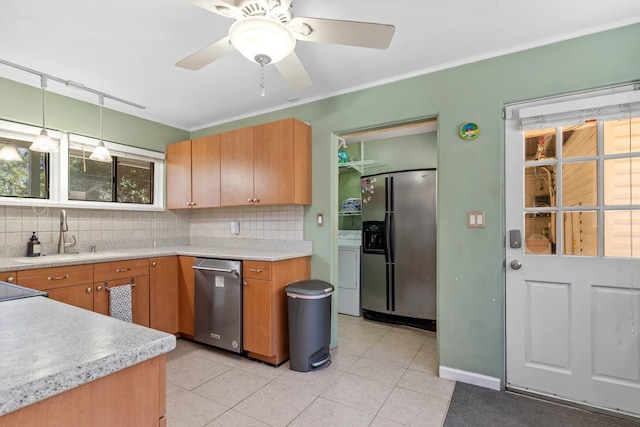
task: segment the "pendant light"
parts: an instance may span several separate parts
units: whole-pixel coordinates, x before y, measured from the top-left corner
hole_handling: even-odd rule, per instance
[[[58,142],[53,140],[48,134],[45,123],[45,89],[47,85],[47,80],[45,76],[41,76],[42,100],[42,112],[43,116],[42,123],[42,129],[40,133],[34,140],[30,147],[30,150],[39,152],[52,153],[58,152],[59,150]]]
[[[92,160],[104,162],[112,162],[112,158],[105,145],[103,141],[103,111],[104,97],[101,93],[99,96],[100,112],[100,139],[98,145],[91,154],[89,158]]]
[[[10,145],[4,145],[0,150],[0,160],[3,161],[22,161],[22,158],[15,147],[16,146]]]

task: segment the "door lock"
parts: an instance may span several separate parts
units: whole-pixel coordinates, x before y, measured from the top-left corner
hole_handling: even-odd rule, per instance
[[[514,260],[510,262],[510,267],[514,270],[519,270],[522,266],[522,265],[518,260]]]

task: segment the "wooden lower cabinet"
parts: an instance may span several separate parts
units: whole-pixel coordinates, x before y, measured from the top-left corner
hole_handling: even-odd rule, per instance
[[[94,310],[94,288],[92,284],[81,284],[77,285],[64,287],[47,290],[49,298],[85,309],[92,311]]]
[[[193,338],[194,332],[194,277],[193,266],[195,261],[195,257],[185,256],[178,256],[178,278],[177,282],[178,288],[178,328],[180,333]]]
[[[149,276],[145,275],[124,279],[108,280],[94,283],[94,294],[93,311],[105,315],[109,315],[109,292],[106,288],[113,288],[124,285],[132,285],[132,319],[133,323],[149,327],[150,300],[149,295],[150,291]]]
[[[17,272],[15,271],[6,271],[0,273],[0,281],[16,284],[17,275]]]
[[[149,324],[151,328],[175,335],[179,331],[178,324],[178,283],[179,265],[177,256],[151,258],[149,261],[150,283],[150,303]]]
[[[33,404],[7,414],[0,416],[0,427],[19,426],[28,427],[49,426],[166,426],[166,354],[154,358]]]
[[[93,264],[83,265],[30,269],[17,272],[17,284],[29,288],[47,292],[50,298],[62,302],[83,308],[89,310],[93,310],[94,291],[93,284]]]
[[[289,358],[288,325],[288,309],[285,288],[290,284],[298,281],[310,279],[310,256],[274,262],[252,261],[243,261],[244,290],[243,315],[243,346],[249,357],[263,361],[278,366]]]

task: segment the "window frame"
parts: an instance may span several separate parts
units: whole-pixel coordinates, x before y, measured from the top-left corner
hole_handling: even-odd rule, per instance
[[[148,161],[153,163],[153,204],[148,204],[70,200],[68,196],[69,186],[69,148],[80,148],[84,145],[86,150],[91,151],[98,145],[99,139],[47,129],[51,138],[59,141],[59,153],[49,153],[49,199],[38,199],[0,196],[0,204],[7,206],[36,206],[89,209],[143,211],[164,211],[165,189],[164,179],[165,169],[165,153],[125,145],[107,141],[103,141],[108,150],[113,154],[122,157]],[[42,128],[4,120],[0,120],[0,136],[7,138],[29,141],[40,133]]]

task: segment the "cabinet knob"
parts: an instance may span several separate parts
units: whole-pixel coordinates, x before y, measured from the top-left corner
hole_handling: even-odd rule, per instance
[[[15,279],[13,276],[9,276],[11,277],[7,277],[6,280],[9,283],[13,283]]]
[[[252,201],[253,203],[253,199],[252,198],[248,198],[247,202],[251,203]]]
[[[102,291],[103,287],[102,289],[102,286],[97,286],[96,291]]]
[[[87,293],[91,293],[92,292],[92,288],[90,287],[89,286],[86,290]]]
[[[253,201],[254,203],[258,203],[260,200],[258,198],[254,198]]]
[[[154,260],[151,264],[152,267],[156,267],[157,264]]]
[[[248,285],[247,282],[243,281],[243,286],[247,286]]]

